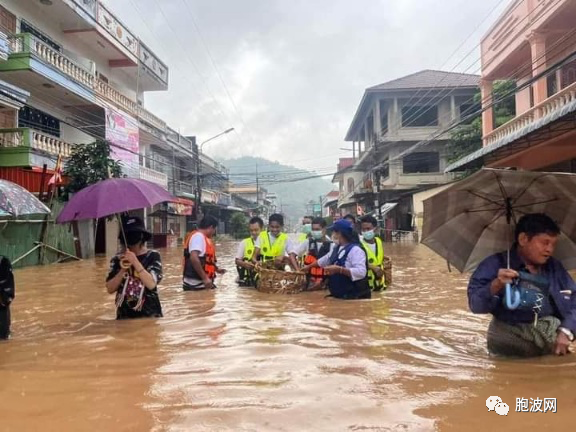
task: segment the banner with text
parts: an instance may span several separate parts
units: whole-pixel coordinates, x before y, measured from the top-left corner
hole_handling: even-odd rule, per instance
[[[129,177],[139,178],[139,129],[137,120],[131,117],[127,114],[110,108],[106,108],[106,140],[112,144],[111,148],[112,158],[119,161],[122,165],[123,173]]]

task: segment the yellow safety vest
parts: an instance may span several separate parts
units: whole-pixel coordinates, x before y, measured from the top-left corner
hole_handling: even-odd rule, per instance
[[[302,243],[309,239],[308,234],[304,233],[300,233],[298,237],[298,243]]]
[[[380,238],[376,237],[375,240],[376,248],[376,252],[374,252],[368,243],[362,240],[363,247],[366,253],[369,265],[377,266],[383,269],[384,257],[383,245]],[[384,276],[381,279],[377,280],[376,275],[372,270],[368,269],[368,281],[370,286],[372,290],[380,290],[385,288],[386,284]]]
[[[251,238],[253,237],[250,237],[244,240],[244,258],[243,256],[244,261],[251,261],[254,255],[255,248],[255,244],[253,239]]]
[[[264,262],[273,260],[276,258],[284,256],[285,249],[288,238],[287,234],[282,233],[278,236],[273,244],[270,243],[270,237],[268,232],[264,232],[260,234],[260,254]]]

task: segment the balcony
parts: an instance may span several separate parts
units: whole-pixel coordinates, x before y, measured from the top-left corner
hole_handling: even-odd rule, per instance
[[[28,90],[38,93],[38,87],[52,88],[55,81],[62,88],[60,94],[55,94],[50,102],[54,105],[54,99],[61,101],[67,106],[80,105],[86,105],[86,101],[97,103],[96,96],[146,123],[164,132],[167,127],[165,122],[113,87],[98,78],[90,71],[79,65],[63,54],[53,49],[35,37],[30,34],[19,34],[10,39],[12,53],[6,63],[0,65],[0,71],[4,72],[6,79]],[[40,79],[36,74],[32,77],[17,72],[30,71],[36,72],[44,79]],[[69,93],[70,89],[77,95],[72,97]],[[54,71],[60,72],[61,76],[54,75]]]
[[[576,110],[576,83],[574,83],[559,92],[498,128],[493,131],[484,137],[484,147],[492,145],[503,145],[521,137],[567,114]]]
[[[139,169],[140,178],[151,182],[159,185],[168,190],[168,176],[165,174],[146,167],[140,166]]]
[[[72,149],[72,144],[66,142],[56,137],[51,136],[30,128],[14,128],[12,129],[0,129],[0,166],[5,167],[17,167],[40,166],[46,164],[50,167],[54,167],[56,156],[61,155],[65,158],[70,156]]]

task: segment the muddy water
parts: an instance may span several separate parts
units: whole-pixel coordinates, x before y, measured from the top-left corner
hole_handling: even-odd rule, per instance
[[[0,431],[328,431],[419,431],[534,430],[535,426],[557,431],[571,426],[575,400],[576,356],[519,361],[492,359],[486,355],[484,334],[488,319],[467,312],[464,277],[447,273],[445,264],[422,246],[389,246],[396,267],[394,288],[371,301],[347,302],[325,299],[321,292],[289,296],[273,296],[235,287],[233,272],[223,278],[214,292],[182,293],[179,287],[179,253],[163,251],[166,277],[160,291],[166,318],[155,320],[114,321],[113,299],[104,292],[103,280],[108,264],[104,259],[17,271],[18,295],[13,308],[13,340],[0,344]],[[515,413],[516,398],[557,398],[557,413]],[[487,410],[484,403],[490,395],[499,395],[511,408],[505,418]],[[221,262],[231,262],[232,243],[221,245]]]

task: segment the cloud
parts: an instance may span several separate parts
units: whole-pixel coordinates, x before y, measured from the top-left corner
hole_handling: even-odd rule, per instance
[[[473,54],[455,70],[477,73],[478,45],[481,35],[499,11],[494,11],[490,19],[482,21],[500,0],[379,0],[212,0],[106,0],[109,6],[170,68],[170,90],[146,94],[146,106],[176,129],[203,140],[233,126],[238,131],[206,146],[206,152],[214,156],[235,157],[245,155],[260,156],[305,168],[334,166],[338,157],[346,154],[338,148],[350,146],[343,139],[365,88],[423,69],[441,67],[449,57],[448,71],[469,53]],[[210,60],[193,22],[192,16],[200,29],[204,41],[237,108],[235,109]],[[473,29],[477,29],[466,44],[462,45]],[[451,56],[461,45],[456,56]]]

